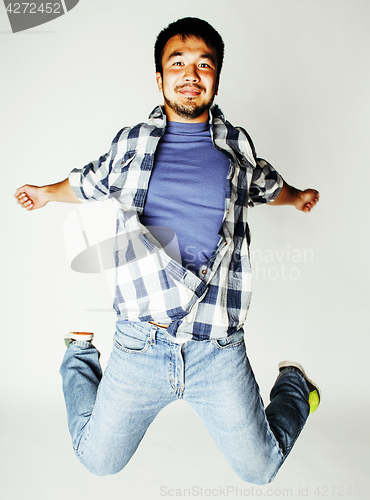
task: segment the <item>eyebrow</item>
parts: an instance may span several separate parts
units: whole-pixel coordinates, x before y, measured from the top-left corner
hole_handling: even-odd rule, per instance
[[[211,61],[215,66],[216,64],[216,62],[214,58],[211,53],[204,53],[199,56],[201,60],[202,59],[207,59]],[[180,56],[184,56],[185,52],[176,50],[169,55],[168,60],[168,61],[175,57]]]

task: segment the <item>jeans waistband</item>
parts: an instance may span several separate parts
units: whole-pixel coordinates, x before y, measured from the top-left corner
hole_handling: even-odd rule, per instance
[[[155,339],[160,336],[167,341],[174,344],[183,344],[187,342],[192,339],[182,338],[178,338],[171,335],[167,332],[167,328],[162,327],[154,324],[150,322],[132,322],[125,320],[123,321],[117,321],[117,324],[122,326],[127,325],[133,325],[151,338],[151,342],[155,344]]]

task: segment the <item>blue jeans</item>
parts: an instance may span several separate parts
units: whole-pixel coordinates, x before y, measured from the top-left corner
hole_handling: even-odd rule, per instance
[[[285,369],[279,375],[271,392],[271,403],[264,409],[257,384],[246,354],[243,330],[239,331],[225,339],[202,341],[189,341],[182,344],[175,343],[166,330],[147,323],[122,323],[117,325],[112,352],[103,376],[99,361],[99,352],[88,342],[73,342],[67,350],[60,370],[62,377],[69,427],[75,453],[84,466],[94,474],[101,475],[117,473],[126,465],[136,450],[148,427],[162,408],[179,398],[188,401],[203,422],[223,454],[240,478],[251,483],[265,484],[271,481],[289,453],[309,414],[308,389],[302,374],[294,368]]]

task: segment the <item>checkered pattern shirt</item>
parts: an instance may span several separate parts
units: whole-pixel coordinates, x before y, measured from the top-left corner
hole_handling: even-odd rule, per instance
[[[210,130],[214,146],[230,158],[229,179],[230,186],[225,201],[225,212],[218,245],[211,259],[195,274],[170,257],[139,220],[143,211],[157,146],[166,129],[166,117],[162,107],[158,106],[151,114],[147,122],[121,129],[114,139],[108,153],[81,169],[71,171],[69,178],[72,188],[81,201],[102,201],[112,197],[117,206],[115,258],[116,280],[114,307],[119,321],[151,321],[161,324],[169,324],[168,333],[180,340],[201,340],[226,337],[242,327],[246,319],[251,297],[251,267],[249,257],[249,230],[247,222],[248,207],[273,201],[278,195],[284,182],[275,169],[264,160],[257,158],[250,138],[244,129],[233,127],[225,118],[219,107],[213,106],[210,113]]]

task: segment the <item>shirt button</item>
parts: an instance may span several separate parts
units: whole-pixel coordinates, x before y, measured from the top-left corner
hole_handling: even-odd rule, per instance
[[[208,270],[204,269],[200,272],[204,275],[208,272],[206,271]]]

